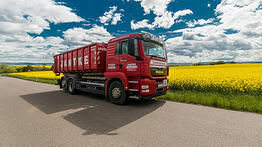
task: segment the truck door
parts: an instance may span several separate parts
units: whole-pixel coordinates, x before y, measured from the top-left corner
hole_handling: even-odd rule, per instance
[[[119,66],[122,72],[123,72],[130,76],[135,75],[137,75],[140,71],[140,61],[139,61],[135,59],[139,56],[138,47],[138,43],[137,39],[133,38],[126,40],[119,42],[120,44],[119,43],[120,48],[118,52],[119,52]]]

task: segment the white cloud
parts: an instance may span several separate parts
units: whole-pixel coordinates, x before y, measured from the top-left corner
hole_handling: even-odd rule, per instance
[[[115,13],[112,19],[112,20],[111,24],[114,25],[116,25],[118,21],[121,21],[122,14],[120,13]]]
[[[49,37],[45,38],[41,37],[33,37],[29,35],[29,33],[38,34],[42,33],[46,29],[50,29],[49,24],[52,23],[56,24],[59,23],[71,22],[75,22],[86,21],[74,13],[73,13],[71,8],[61,5],[63,3],[57,3],[52,0],[18,0],[20,1],[12,0],[0,0],[0,53],[0,62],[48,62],[52,61],[52,55],[58,52],[67,48],[67,46],[62,43],[63,39],[59,37]]]
[[[111,20],[111,23],[112,25],[116,25],[118,21],[121,21],[121,17],[124,16],[120,13],[116,13],[114,12],[118,9],[117,8],[116,6],[111,6],[109,11],[105,12],[103,16],[99,17],[100,22],[106,25],[108,25]],[[123,11],[123,9],[120,9],[120,11]]]
[[[57,23],[74,22],[85,21],[84,26],[88,27],[89,23],[80,17],[73,13],[71,8],[66,7],[51,0],[44,0],[40,1],[36,0],[23,0],[19,1],[11,0],[8,1],[0,0],[1,5],[0,6],[0,62],[52,62],[53,55],[70,49],[95,42],[107,42],[112,36],[105,28],[95,25],[89,29],[79,28],[72,28],[67,30],[63,32],[63,38],[53,36],[45,37],[40,36],[34,37],[30,36],[30,33],[34,33],[35,35],[40,34],[46,29],[50,29],[49,25],[52,23],[56,24]],[[111,23],[115,24],[121,19],[121,15],[118,13],[114,13]]]
[[[166,40],[166,35],[161,35],[158,37],[162,39],[162,40]]]
[[[84,26],[91,26],[91,24],[87,23],[85,24],[81,24]]]
[[[1,5],[0,6],[0,34],[21,34],[25,35],[27,33],[32,33],[39,34],[45,29],[49,29],[49,23],[55,23],[76,22],[83,21],[85,20],[73,13],[71,8],[58,4],[52,0],[18,0],[20,1],[12,0],[0,0]]]
[[[141,7],[145,8],[144,9],[145,14],[149,14],[151,10],[155,15],[163,15],[163,12],[164,14],[168,5],[172,0],[138,0],[136,1],[140,1]]]
[[[93,27],[89,29],[77,28],[69,29],[63,32],[63,34],[65,41],[66,44],[76,46],[86,45],[92,43],[99,42],[99,43],[103,42],[106,43],[110,38],[111,40],[112,36],[104,27],[99,27],[101,26],[94,25]]]
[[[163,15],[157,16],[156,16],[154,20],[153,25],[155,27],[162,28],[160,27],[165,28],[166,28],[166,29],[171,27],[174,23],[174,19],[176,18],[172,15],[172,12],[170,12],[166,11]]]
[[[106,42],[113,37],[105,28],[96,25],[89,29],[79,28],[75,28],[69,29],[63,32],[63,38],[51,36],[51,37],[44,38],[40,36],[36,37],[32,37],[28,35],[21,37],[21,35],[12,38],[9,36],[0,35],[0,38],[5,40],[5,42],[0,41],[1,42],[0,47],[0,62],[52,62],[52,57],[56,54],[67,50],[72,49],[85,45],[96,42]]]
[[[42,23],[47,23],[44,21],[54,22],[52,23],[71,22],[76,22],[83,21],[83,19],[78,16],[74,13],[72,13],[72,9],[68,7],[62,5],[58,5],[57,3],[52,0],[18,0],[20,1],[12,0],[0,0],[1,5],[0,6],[0,20],[6,22],[26,23],[28,22],[32,24],[39,25],[41,26]],[[24,17],[27,16],[29,17]]]
[[[210,18],[206,20],[204,19],[202,19],[190,21],[186,23],[188,27],[195,27],[197,25],[204,25],[212,23],[215,19],[214,18]]]
[[[178,19],[178,18],[189,14],[193,14],[193,12],[192,11],[188,9],[182,10],[175,12],[167,11],[167,7],[172,0],[136,0],[134,1],[139,1],[144,10],[145,13],[143,14],[145,15],[149,14],[152,11],[156,16],[152,24],[149,24],[149,20],[145,19],[141,21],[139,21],[135,23],[133,19],[131,22],[131,29],[147,28],[151,29],[156,28],[164,28],[168,29],[169,28],[174,24],[176,19]]]
[[[178,18],[189,14],[193,14],[193,12],[191,10],[187,9],[178,11],[175,13],[169,11],[165,11],[162,15],[157,16],[154,18],[154,22],[151,24],[150,25],[149,20],[145,19],[141,21],[139,21],[135,23],[133,19],[131,22],[131,29],[135,30],[136,29],[143,28],[147,28],[152,29],[157,27],[158,28],[164,28],[168,29],[169,28],[174,24],[176,19],[178,19]],[[135,27],[138,26],[140,27]]]
[[[111,9],[109,11],[104,13],[104,16],[99,17],[101,23],[105,23],[111,20],[113,16],[113,14],[117,9],[117,7],[115,6],[111,6],[113,7],[108,7]]]
[[[183,10],[180,10],[176,12],[175,12],[173,17],[175,18],[173,19],[176,19],[183,16],[190,14],[194,14],[193,13],[191,10],[187,9]]]
[[[173,33],[183,32],[183,35],[179,37],[169,38],[166,42],[168,47],[169,55],[168,55],[171,62],[204,62],[220,60],[235,61],[243,62],[246,61],[262,61],[262,8],[261,10],[262,1],[244,0],[239,1],[227,0],[222,0],[215,10],[217,23],[212,23],[213,20],[200,20],[187,23],[190,27],[198,25],[203,25],[193,28],[189,28],[174,31]]]
[[[154,25],[150,24],[148,24],[148,21],[150,20],[145,19],[143,20],[136,23],[135,24],[133,19],[131,22],[131,29],[135,30],[136,29],[143,28],[148,27],[146,28],[153,29],[154,27]]]
[[[4,54],[0,55],[0,62],[52,62],[52,56],[55,54],[68,48],[68,46],[63,44],[63,39],[59,37],[49,37],[45,38],[41,37],[37,37],[33,38],[28,35],[23,37],[27,38],[25,39],[20,38],[20,40],[17,39],[13,41],[8,40],[10,41],[2,42],[0,45],[0,52]]]

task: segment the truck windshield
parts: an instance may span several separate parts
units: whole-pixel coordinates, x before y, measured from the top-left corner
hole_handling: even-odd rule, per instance
[[[144,54],[147,56],[159,58],[166,59],[166,50],[164,46],[162,44],[150,41],[146,41],[144,40],[142,41],[143,43]]]

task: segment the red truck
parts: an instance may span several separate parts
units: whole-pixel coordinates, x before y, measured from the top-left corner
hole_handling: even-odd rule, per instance
[[[168,88],[168,68],[166,50],[163,40],[152,34],[145,32],[129,34],[110,39],[107,44],[95,43],[62,53],[54,56],[54,73],[58,74],[63,73],[64,75],[59,81],[60,88],[74,95],[78,91],[83,91],[105,95],[112,103],[119,104],[124,104],[128,98],[144,99],[148,99],[165,94]]]

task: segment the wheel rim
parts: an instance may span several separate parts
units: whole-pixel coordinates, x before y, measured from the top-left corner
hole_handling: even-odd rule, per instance
[[[118,87],[112,89],[112,97],[116,99],[120,97],[121,96],[121,92],[120,88],[116,88]]]
[[[62,86],[64,89],[65,85],[65,80],[63,78],[62,82]]]
[[[73,86],[72,82],[70,80],[69,85],[69,91],[72,92]]]

